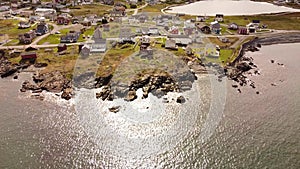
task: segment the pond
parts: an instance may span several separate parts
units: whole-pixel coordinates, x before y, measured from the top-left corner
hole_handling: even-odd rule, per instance
[[[262,2],[255,2],[247,0],[240,1],[224,0],[210,0],[206,1],[202,1],[189,4],[181,6],[173,7],[167,12],[172,13],[182,13],[192,15],[199,15],[214,16],[217,14],[221,14],[233,16],[244,15],[267,14],[273,13],[288,12],[300,12],[300,10],[299,9],[295,9],[282,6],[278,6],[270,3]]]

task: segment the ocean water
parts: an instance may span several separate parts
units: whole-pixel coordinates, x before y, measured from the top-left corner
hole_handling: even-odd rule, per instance
[[[30,78],[30,74],[22,74],[17,81],[9,78],[0,80],[0,135],[0,168],[300,168],[300,148],[300,93],[299,64],[300,58],[298,54],[300,44],[283,44],[281,45],[263,46],[259,52],[246,54],[254,58],[254,62],[259,67],[261,76],[247,76],[255,82],[256,88],[246,87],[240,87],[241,93],[231,87],[234,82],[225,80],[218,82],[214,76],[203,76],[195,83],[192,91],[183,94],[188,100],[182,105],[172,102],[166,105],[150,95],[148,100],[144,102],[138,99],[135,104],[124,104],[121,100],[111,103],[104,103],[93,98],[95,91],[89,90],[78,90],[76,98],[69,102],[56,99],[52,94],[46,94],[46,99],[42,101],[31,99],[28,93],[17,92],[23,80]],[[121,106],[121,111],[117,113],[108,112],[107,108],[116,104]],[[271,58],[276,63],[270,63]],[[171,94],[169,98],[176,97]]]

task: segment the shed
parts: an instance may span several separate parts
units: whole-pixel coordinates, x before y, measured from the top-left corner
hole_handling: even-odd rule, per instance
[[[33,59],[35,60],[37,57],[37,56],[36,52],[24,52],[20,54],[22,55],[21,56],[22,60]]]
[[[67,45],[65,44],[59,44],[57,48],[59,50],[56,52],[61,52],[67,50]]]

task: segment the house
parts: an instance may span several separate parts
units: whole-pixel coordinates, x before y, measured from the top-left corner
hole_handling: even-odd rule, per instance
[[[217,38],[223,43],[228,43],[229,41],[229,39],[225,37],[224,37],[221,36]]]
[[[256,33],[256,29],[258,29],[254,26],[253,25],[246,27],[248,28],[248,32],[251,33]]]
[[[176,26],[172,26],[169,30],[170,33],[173,34],[179,34],[179,28]]]
[[[200,28],[201,32],[202,32],[206,34],[210,34],[211,32],[211,30],[209,26],[203,26],[202,28],[201,26],[201,30]]]
[[[249,33],[247,28],[245,27],[239,27],[238,32],[238,34],[244,35],[248,35]]]
[[[126,13],[125,12],[126,8],[123,6],[115,6],[111,12],[110,11],[110,16],[113,17],[121,17],[125,16]]]
[[[48,14],[56,14],[56,10],[51,8],[38,8],[34,11],[35,15],[40,16],[44,16]]]
[[[260,25],[260,20],[252,20],[252,25],[256,27],[257,29]]]
[[[199,34],[193,34],[190,36],[193,42],[193,43],[202,44],[203,42],[203,35]]]
[[[57,52],[59,53],[63,51],[67,50],[67,45],[65,44],[59,44],[57,48],[58,49]]]
[[[233,30],[238,30],[239,26],[235,23],[232,23],[228,25],[228,29]]]
[[[184,28],[184,34],[187,35],[192,35],[195,29],[193,28]]]
[[[120,42],[121,43],[128,43],[133,44],[135,43],[134,40],[132,32],[131,34],[131,29],[129,28],[122,28],[121,27],[119,36]]]
[[[70,21],[70,18],[66,15],[59,15],[57,18],[57,24],[60,25],[68,25]]]
[[[192,44],[192,39],[190,38],[186,35],[168,35],[168,38],[172,40],[175,40],[176,45],[181,46],[186,46],[190,44],[191,42]]]
[[[32,24],[40,20],[40,18],[41,17],[37,16],[31,15],[33,16],[29,16],[29,22]]]
[[[19,22],[18,27],[20,29],[26,29],[31,27],[31,26],[30,22],[21,22],[23,21]]]
[[[109,32],[110,30],[110,25],[108,24],[104,24],[102,25],[103,29],[104,32]]]
[[[223,22],[224,20],[224,15],[222,14],[216,14],[216,16],[214,20],[218,22]]]
[[[103,39],[102,37],[102,33],[98,27],[94,32],[93,37],[92,35],[92,40],[97,41]]]
[[[25,52],[21,53],[21,55],[22,61],[26,61],[27,60],[32,61],[32,62],[36,60],[37,56],[36,52]]]
[[[36,35],[41,36],[39,35],[43,35],[49,32],[50,31],[48,25],[49,24],[43,23],[39,23],[37,26],[36,31]]]
[[[80,56],[84,58],[88,57],[90,53],[90,47],[86,45],[85,45],[81,48],[80,52]]]
[[[37,36],[36,35],[34,31],[29,31],[29,32],[19,35],[19,42],[23,44],[28,44],[32,43],[33,39]]]
[[[166,40],[165,44],[165,48],[168,49],[175,50],[179,49],[176,47],[176,41],[171,39],[167,39],[169,40]]]
[[[150,35],[159,35],[159,31],[158,28],[154,27],[150,27],[148,33]]]
[[[211,32],[212,32],[216,34],[220,34],[221,32],[221,25],[217,22],[219,21],[213,21],[215,22],[211,22]]]
[[[10,10],[10,6],[1,6],[0,8],[0,12],[9,11]]]
[[[84,19],[83,17],[72,17],[71,20],[72,25],[73,24],[77,24],[81,23]]]
[[[98,39],[98,40],[91,44],[90,51],[92,53],[104,53],[106,50],[106,39]]]
[[[203,16],[196,16],[196,22],[205,22],[206,20],[207,19]]]
[[[102,3],[106,5],[114,5],[114,0],[102,0]]]
[[[130,17],[130,22],[136,22],[143,23],[147,22],[148,19],[149,21],[149,16],[145,13],[139,13],[141,14],[133,15]]]
[[[73,32],[69,31],[71,32],[63,36],[61,36],[60,41],[60,43],[76,43],[81,33],[79,32]]]

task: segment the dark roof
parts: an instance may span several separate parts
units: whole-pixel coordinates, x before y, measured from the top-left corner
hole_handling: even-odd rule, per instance
[[[102,33],[99,28],[95,30],[93,36],[94,41],[95,40],[100,39],[102,39]]]
[[[122,38],[128,38],[134,35],[131,33],[131,29],[129,28],[122,28],[120,29],[120,33],[119,37]]]
[[[260,23],[260,20],[253,20],[252,23]]]

